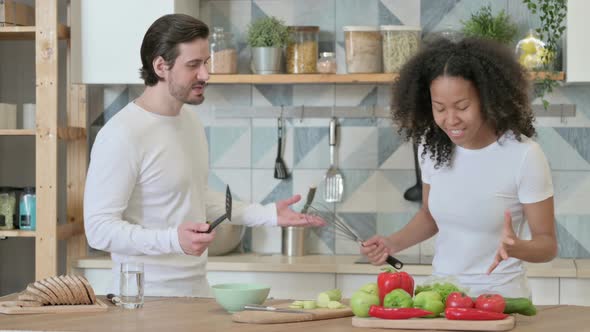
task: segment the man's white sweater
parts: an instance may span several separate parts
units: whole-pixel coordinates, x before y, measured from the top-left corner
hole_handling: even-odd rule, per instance
[[[117,294],[119,290],[119,263],[127,261],[144,262],[146,296],[205,296],[209,294],[206,272],[207,253],[199,257],[185,254],[180,246],[177,230],[178,225],[185,221],[198,222],[212,221],[224,213],[224,194],[207,191],[208,175],[208,147],[204,130],[195,112],[183,108],[177,116],[163,116],[145,110],[131,102],[105,124],[97,136],[93,146],[86,182],[84,202],[84,217],[86,234],[89,245],[93,248],[110,252],[113,262],[111,291]],[[275,226],[277,220],[275,203],[264,206],[240,204],[234,200],[232,223],[240,223],[252,226],[266,225]]]

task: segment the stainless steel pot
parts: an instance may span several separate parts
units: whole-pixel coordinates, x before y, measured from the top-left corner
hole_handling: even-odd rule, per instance
[[[208,256],[218,256],[227,254],[231,252],[238,247],[244,235],[245,231],[245,226],[241,225],[234,225],[227,222],[220,224],[215,230],[216,234],[214,240],[210,245],[208,249]]]

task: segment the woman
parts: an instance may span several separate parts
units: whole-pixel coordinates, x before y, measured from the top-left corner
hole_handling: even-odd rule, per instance
[[[528,93],[529,89],[526,71],[516,62],[512,53],[502,45],[491,41],[475,39],[466,39],[457,43],[441,40],[435,42],[408,61],[402,69],[393,90],[393,117],[406,139],[420,142],[419,154],[423,185],[423,206],[403,229],[386,237],[376,236],[367,241],[360,251],[375,265],[382,265],[387,257],[437,235],[433,264],[433,275],[439,277],[454,277],[475,296],[484,293],[497,293],[512,297],[531,297],[522,261],[533,262],[548,262],[556,256],[557,248],[554,217],[553,189],[550,171],[544,154],[538,144],[531,139],[535,132]],[[523,234],[525,222],[529,225],[530,236]]]

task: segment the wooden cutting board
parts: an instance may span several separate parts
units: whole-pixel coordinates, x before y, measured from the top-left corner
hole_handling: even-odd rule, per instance
[[[350,307],[340,309],[301,309],[301,311],[305,311],[305,313],[286,313],[262,311],[254,311],[248,310],[237,312],[232,315],[232,319],[234,322],[258,324],[271,324],[297,322],[330,319],[354,316]],[[274,304],[273,306],[280,308],[288,308],[289,303],[284,304]]]
[[[0,313],[12,315],[17,314],[30,314],[53,313],[66,313],[89,312],[98,312],[107,311],[109,307],[97,298],[97,303],[90,305],[48,305],[36,307],[21,307],[15,305],[14,301],[4,301],[0,302]]]
[[[389,320],[374,318],[368,318],[352,317],[352,325],[356,327],[373,328],[401,329],[424,330],[444,330],[467,331],[507,331],[513,329],[515,325],[515,319],[512,315],[502,320],[484,321],[467,321],[449,320],[445,318],[435,318],[429,319],[423,318],[419,318],[399,320]]]

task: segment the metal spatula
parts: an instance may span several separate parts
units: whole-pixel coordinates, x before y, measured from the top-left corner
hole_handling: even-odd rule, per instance
[[[224,214],[211,223],[209,229],[204,233],[209,233],[215,228],[223,221],[227,219],[231,221],[232,211],[232,197],[229,186],[226,186],[225,207],[225,214]]]
[[[284,160],[282,158],[282,147],[283,129],[283,125],[282,116],[278,118],[278,143],[277,156],[275,162],[274,178],[279,179],[287,179],[289,176]]]
[[[337,141],[337,121],[335,117],[332,117],[330,121],[329,128],[329,136],[330,158],[330,166],[326,174],[325,179],[325,189],[324,198],[326,202],[340,202],[342,198],[343,189],[343,178],[341,173],[335,164],[334,152]]]

